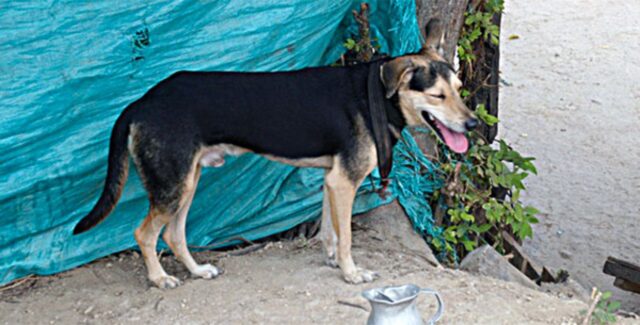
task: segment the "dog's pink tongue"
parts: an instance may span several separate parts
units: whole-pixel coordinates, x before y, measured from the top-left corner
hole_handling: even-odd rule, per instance
[[[459,133],[451,130],[438,120],[435,120],[436,125],[444,139],[445,142],[449,148],[453,151],[457,153],[465,153],[468,149],[469,145],[468,141],[466,137],[463,133]]]

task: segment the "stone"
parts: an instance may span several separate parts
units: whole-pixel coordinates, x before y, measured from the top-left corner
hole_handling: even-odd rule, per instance
[[[441,266],[427,243],[413,228],[412,224],[397,200],[388,204],[356,218],[355,221],[362,226],[375,232],[376,239],[384,241],[392,241],[397,243],[412,254],[422,257],[432,266],[440,268]]]
[[[576,299],[588,303],[591,301],[591,295],[589,290],[588,290],[579,283],[571,278],[569,278],[565,281],[560,283],[541,283],[541,289],[546,292],[554,294],[560,297],[564,297]]]
[[[572,253],[566,250],[560,250],[559,253],[560,256],[565,259],[572,259]]]
[[[490,245],[484,245],[474,250],[465,257],[460,264],[460,269],[473,273],[491,277],[504,281],[517,283],[529,288],[536,290],[540,289],[537,285],[512,265]]]

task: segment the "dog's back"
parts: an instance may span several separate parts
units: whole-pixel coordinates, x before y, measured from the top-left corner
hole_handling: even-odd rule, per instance
[[[266,153],[287,158],[304,158],[336,154],[346,145],[345,141],[351,137],[352,117],[361,107],[367,105],[366,75],[368,64],[351,67],[331,67],[311,68],[290,72],[266,73],[202,72],[179,72],[160,83],[130,107],[132,122],[155,133],[170,129],[175,134],[190,133],[205,145],[224,143],[237,145],[257,153]]]

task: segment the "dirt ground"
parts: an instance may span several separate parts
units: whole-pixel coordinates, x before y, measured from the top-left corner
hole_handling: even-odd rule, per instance
[[[211,262],[223,268],[224,274],[213,280],[192,279],[185,268],[176,262],[172,255],[161,259],[169,272],[184,280],[184,284],[173,291],[154,288],[147,280],[143,262],[138,253],[126,252],[108,257],[86,266],[55,276],[28,280],[20,287],[0,293],[0,324],[136,324],[142,322],[164,324],[303,324],[311,323],[330,324],[363,324],[368,314],[364,309],[343,304],[338,301],[369,306],[359,295],[365,288],[412,283],[439,290],[446,304],[443,324],[576,324],[587,305],[562,293],[548,294],[508,283],[459,271],[434,267],[424,255],[424,248],[418,249],[404,238],[393,238],[371,227],[371,222],[402,213],[398,205],[391,205],[359,218],[355,233],[354,259],[362,266],[380,272],[381,278],[374,283],[362,285],[348,285],[341,279],[339,270],[324,265],[324,257],[320,245],[311,245],[301,240],[273,244],[245,255],[225,257],[213,252],[197,253],[196,258],[202,262]],[[436,310],[434,299],[421,298],[418,303],[425,318]]]
[[[595,287],[615,293],[612,299],[622,301],[624,308],[640,311],[640,295],[624,292],[612,286],[613,278],[601,272],[607,256],[613,256],[640,264],[640,106],[640,2],[620,0],[600,1],[542,0],[538,1],[508,0],[502,28],[502,75],[506,85],[501,88],[501,136],[524,153],[536,157],[539,176],[529,179],[525,201],[542,209],[541,223],[534,228],[534,239],[524,245],[529,253],[547,265],[568,270],[572,277],[587,287]],[[519,40],[508,40],[509,35],[519,35]]]

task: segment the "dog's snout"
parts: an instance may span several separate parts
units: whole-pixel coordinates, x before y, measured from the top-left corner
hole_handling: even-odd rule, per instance
[[[472,119],[468,119],[465,123],[465,126],[468,131],[470,131],[474,129],[478,126],[479,123],[477,119],[475,118],[470,118]]]

